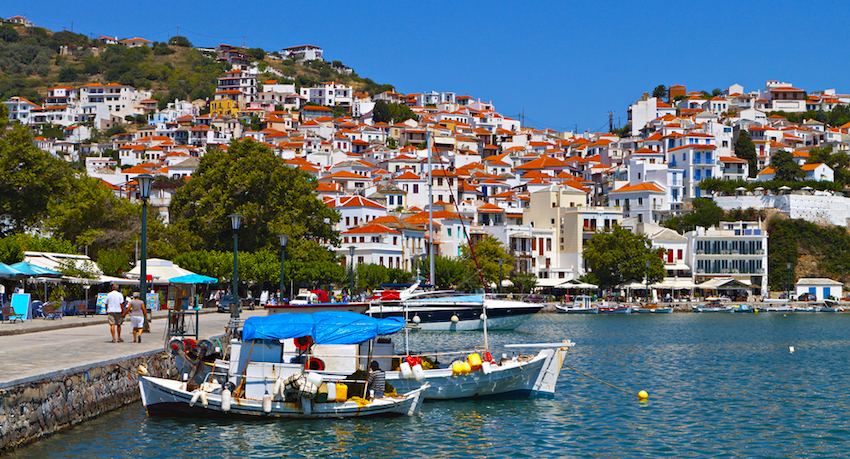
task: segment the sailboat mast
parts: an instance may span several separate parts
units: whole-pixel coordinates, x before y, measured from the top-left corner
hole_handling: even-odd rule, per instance
[[[432,157],[430,135],[426,128],[426,152],[428,156],[428,185],[429,207],[429,238],[430,242],[429,257],[429,284],[433,287],[435,284],[435,272],[434,249],[433,216],[433,203],[432,188],[433,184],[432,173]]]

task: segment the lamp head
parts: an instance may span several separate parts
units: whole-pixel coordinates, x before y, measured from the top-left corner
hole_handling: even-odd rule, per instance
[[[136,176],[136,180],[138,184],[139,188],[140,197],[143,199],[149,199],[152,185],[153,176],[147,173]]]
[[[280,234],[279,237],[281,247],[285,247],[287,242],[288,236],[285,234]]]
[[[234,213],[228,216],[231,220],[232,228],[234,230],[239,230],[242,222],[243,216],[237,213]]]
[[[351,255],[353,257],[355,250],[356,250],[356,246],[352,246],[354,245],[348,247]]]

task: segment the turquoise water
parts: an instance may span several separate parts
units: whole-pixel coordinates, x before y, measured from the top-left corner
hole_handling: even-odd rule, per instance
[[[637,398],[563,368],[556,397],[530,400],[473,400],[461,402],[425,402],[421,417],[367,420],[244,422],[149,418],[137,403],[21,449],[8,456],[16,458],[295,457],[358,457],[449,458],[494,457],[537,458],[709,457],[782,458],[850,456],[850,393],[847,389],[850,314],[693,314],[606,316],[539,314],[516,331],[491,333],[491,348],[496,349],[509,342],[552,342],[568,338],[576,342],[565,363],[630,392],[647,390],[650,401],[638,404]],[[482,333],[411,333],[412,349],[453,348],[481,344]]]

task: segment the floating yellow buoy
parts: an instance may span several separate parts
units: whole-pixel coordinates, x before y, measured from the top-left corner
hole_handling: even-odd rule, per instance
[[[639,400],[641,402],[646,402],[648,398],[648,393],[645,391],[641,390],[638,394]]]
[[[754,313],[758,313],[758,309],[756,307],[754,310]]]

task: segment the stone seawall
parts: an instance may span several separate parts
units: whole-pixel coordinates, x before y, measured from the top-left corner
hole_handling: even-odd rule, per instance
[[[137,371],[140,364],[144,364],[151,376],[167,377],[170,373],[175,375],[174,360],[163,351],[153,351],[131,357],[100,363],[83,368],[75,368],[14,382],[0,389],[0,454],[7,451],[76,425],[110,411],[140,400]],[[62,348],[57,347],[57,358],[61,359]]]

